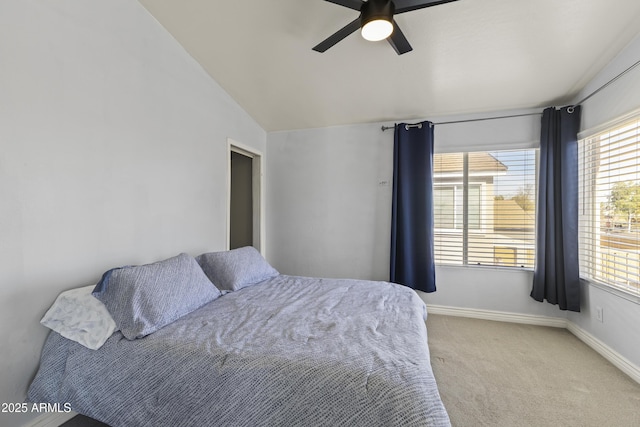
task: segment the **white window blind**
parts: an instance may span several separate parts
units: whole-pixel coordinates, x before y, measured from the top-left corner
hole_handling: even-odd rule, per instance
[[[533,268],[535,253],[536,149],[521,150],[459,153],[443,153],[434,155],[434,201],[435,251],[436,263],[440,265],[482,265]]]
[[[580,272],[582,277],[614,287],[640,297],[640,116],[630,121],[579,141],[580,183],[579,241],[580,245]]]

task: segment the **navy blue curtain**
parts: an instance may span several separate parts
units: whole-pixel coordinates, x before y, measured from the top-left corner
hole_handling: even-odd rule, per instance
[[[578,249],[578,156],[577,135],[580,124],[581,106],[558,109],[552,107],[543,111],[540,145],[539,188],[537,208],[536,245],[536,258],[533,285],[531,297],[540,302],[544,300],[557,305],[563,310],[580,312],[580,291]]]
[[[436,290],[433,234],[434,226],[433,199],[433,144],[434,138],[433,123],[423,122],[416,125],[398,124],[395,128],[391,246],[390,280],[424,292],[432,292]]]

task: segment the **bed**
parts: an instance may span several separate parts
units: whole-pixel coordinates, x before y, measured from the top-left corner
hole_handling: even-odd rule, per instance
[[[207,272],[207,264],[197,260],[211,283],[228,281],[235,271],[248,269],[243,263],[256,261],[271,273],[248,278],[255,283],[232,283],[220,291],[214,286],[216,297],[194,309],[192,304],[181,315],[152,312],[142,323],[149,323],[148,317],[165,316],[160,327],[137,338],[116,313],[116,330],[95,350],[51,330],[44,346],[39,369],[29,389],[28,402],[70,404],[73,410],[113,426],[450,426],[449,418],[441,400],[431,366],[425,323],[427,307],[413,291],[397,284],[373,281],[298,277],[279,274],[252,252],[253,261],[236,257],[226,278],[220,268]],[[154,289],[154,297],[160,300],[172,293]],[[141,298],[137,289],[137,294],[127,295],[127,302]],[[107,301],[105,305],[112,314],[119,310]],[[103,275],[112,282],[117,271]],[[100,287],[99,283],[93,295],[100,300]],[[173,270],[169,277],[183,274]],[[148,311],[147,295],[143,309]]]

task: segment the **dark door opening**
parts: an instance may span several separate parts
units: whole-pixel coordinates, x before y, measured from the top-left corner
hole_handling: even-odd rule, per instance
[[[230,235],[229,248],[233,249],[241,247],[254,245],[253,237],[254,233],[253,226],[254,217],[253,206],[253,158],[249,157],[237,152],[231,151],[231,179],[230,210]]]

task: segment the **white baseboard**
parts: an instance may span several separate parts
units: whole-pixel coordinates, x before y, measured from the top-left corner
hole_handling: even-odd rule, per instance
[[[427,310],[429,314],[437,314],[461,317],[465,317],[486,320],[498,321],[533,325],[566,328],[567,326],[567,320],[563,318],[548,317],[515,313],[486,310],[433,305],[427,304]]]
[[[599,340],[587,332],[571,321],[567,321],[567,329],[578,338],[586,344],[635,381],[640,384],[640,368]]]
[[[640,368],[611,348],[584,330],[574,323],[564,318],[560,318],[485,310],[432,305],[427,304],[427,313],[496,321],[544,326],[565,328],[575,336],[635,381],[640,384]]]
[[[45,413],[39,416],[27,424],[23,425],[23,427],[58,427],[78,414],[74,412],[69,412],[67,413]]]

